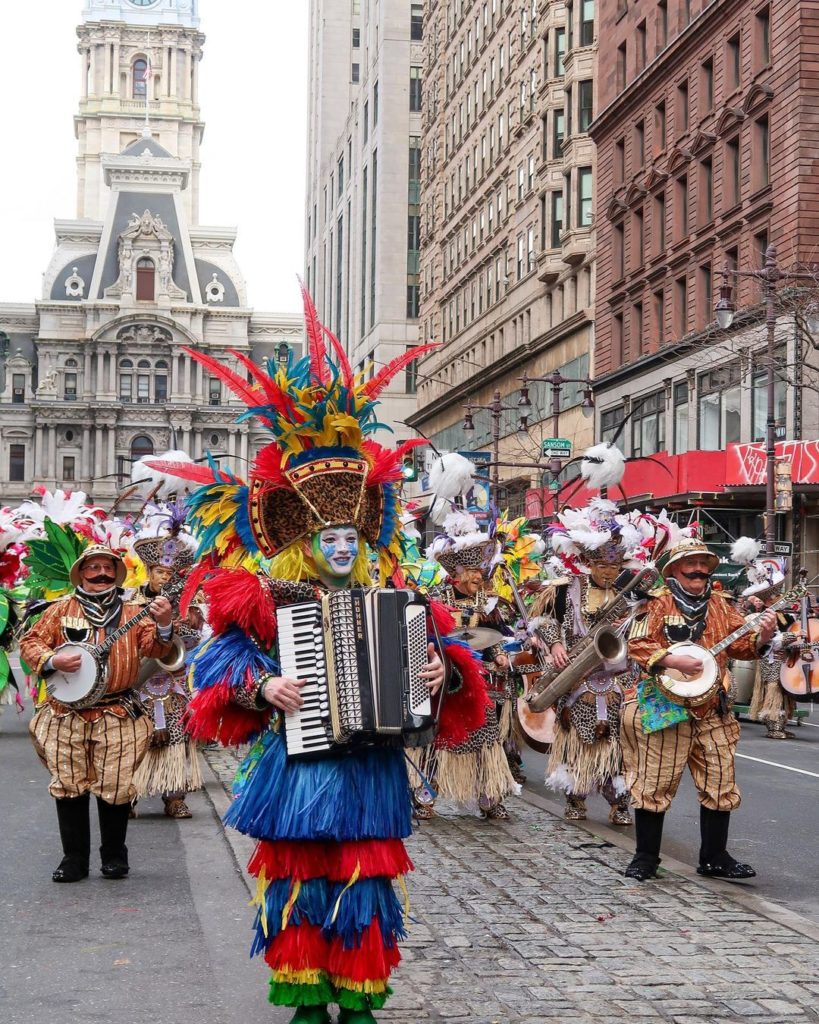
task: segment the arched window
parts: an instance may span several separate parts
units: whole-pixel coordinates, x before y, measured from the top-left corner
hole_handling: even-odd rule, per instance
[[[145,435],[139,435],[131,441],[131,458],[135,461],[146,456],[154,455],[154,446],[151,438]]]
[[[76,368],[78,365],[77,360],[73,358],[67,358],[65,364],[65,366],[69,368]]]
[[[137,263],[136,278],[137,276],[136,289],[136,299],[139,301],[154,301],[155,297],[155,269],[153,261],[149,258],[143,257]]]
[[[133,62],[132,75],[132,98],[145,99],[147,94],[147,83],[146,79],[147,63],[144,58],[140,58]]]
[[[167,362],[164,360],[158,360],[155,364],[156,369],[160,369],[167,370],[168,366]]]
[[[147,359],[142,359],[138,361],[137,366],[140,369],[150,369],[151,365]]]
[[[123,369],[133,369],[133,361],[129,359],[125,358],[120,361],[120,367]]]

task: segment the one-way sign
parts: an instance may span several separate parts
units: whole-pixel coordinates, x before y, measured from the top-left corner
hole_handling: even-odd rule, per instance
[[[547,438],[542,441],[542,453],[547,458],[570,459],[572,456],[572,441],[567,438]]]

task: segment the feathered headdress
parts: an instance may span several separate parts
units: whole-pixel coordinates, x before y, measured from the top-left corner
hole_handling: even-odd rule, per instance
[[[412,440],[391,451],[371,438],[382,426],[375,417],[379,396],[396,375],[435,346],[423,345],[408,350],[377,372],[370,365],[356,375],[338,339],[321,324],[309,294],[302,285],[308,352],[304,358],[281,365],[270,359],[263,370],[241,352],[230,353],[244,371],[242,375],[205,353],[186,348],[188,354],[224,383],[247,407],[238,420],[254,417],[274,436],[272,442],[259,452],[247,482],[214,464],[198,465],[146,462],[150,467],[201,485],[188,499],[189,517],[200,543],[199,553],[237,562],[249,554],[273,557],[316,531],[333,526],[355,524],[375,552],[391,555],[381,566],[388,573],[388,562],[400,557],[399,491],[403,456],[422,441]]]
[[[736,563],[743,565],[749,585],[743,590],[741,596],[747,597],[767,591],[779,586],[784,582],[787,571],[787,560],[780,558],[761,558],[761,543],[752,538],[748,537],[738,537],[731,547],[731,559]]]
[[[463,510],[454,510],[448,514],[443,523],[443,532],[436,537],[425,553],[427,558],[438,562],[451,577],[458,568],[479,568],[486,579],[491,576],[500,559],[500,545],[496,539],[482,530],[473,515]]]

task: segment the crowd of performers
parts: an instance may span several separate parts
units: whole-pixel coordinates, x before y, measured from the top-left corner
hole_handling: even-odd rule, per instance
[[[663,821],[687,765],[701,803],[701,874],[744,879],[755,873],[727,853],[729,816],[741,802],[733,770],[739,727],[733,712],[729,658],[760,665],[752,712],[783,734],[789,699],[775,675],[793,618],[768,609],[784,580],[746,538],[735,549],[749,569],[743,609],[711,580],[718,560],[690,529],[602,498],[559,513],[543,538],[507,515],[480,518],[466,507],[475,468],[457,455],[439,458],[431,474],[436,535],[425,549],[401,498],[402,460],[416,441],[392,449],[376,441],[378,395],[424,346],[370,375],[357,375],[305,295],[308,354],[301,361],[261,368],[234,352],[242,373],[193,350],[189,354],[227,384],[271,435],[244,480],[230,468],[171,455],[146,465],[182,497],[176,502],[148,500],[138,515],[118,517],[61,491],[0,513],[2,651],[0,693],[17,704],[25,684],[13,674],[7,653],[15,639],[37,708],[30,724],[33,743],[50,776],[63,853],[53,881],[77,882],[90,874],[90,795],[98,802],[102,876],[120,880],[129,872],[126,832],[142,797],[161,796],[169,818],[190,817],[185,795],[202,786],[196,744],[219,743],[244,749],[225,823],[256,841],[248,871],[257,880],[251,953],[262,956],[270,971],[269,1000],[293,1008],[292,1024],[326,1024],[334,1004],[344,1024],[369,1022],[386,1001],[405,932],[409,837],[414,819],[431,829],[445,802],[499,823],[515,812],[508,799],[523,784],[527,743],[549,752],[546,782],[564,801],[567,820],[584,820],[590,795],[602,794],[613,826],[636,829],[636,851],[626,876],[643,882],[658,873]],[[421,613],[415,665],[391,672],[399,656],[372,655],[375,626],[347,612],[373,587],[387,594],[404,591]],[[367,716],[305,677],[320,645],[338,672],[350,637],[372,676],[372,721],[355,729],[343,723]],[[401,726],[381,727],[377,710],[400,694]],[[291,625],[307,614],[324,626],[306,634]],[[715,680],[698,689],[711,659]]]

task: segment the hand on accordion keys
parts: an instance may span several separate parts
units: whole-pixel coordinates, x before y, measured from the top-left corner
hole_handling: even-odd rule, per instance
[[[304,681],[291,678],[274,676],[267,679],[262,688],[261,692],[264,699],[272,705],[286,712],[294,712],[304,703],[300,693],[300,688],[304,685]]]
[[[419,675],[433,695],[442,686],[445,676],[445,671],[443,663],[433,644],[429,643],[428,648],[429,661]]]

